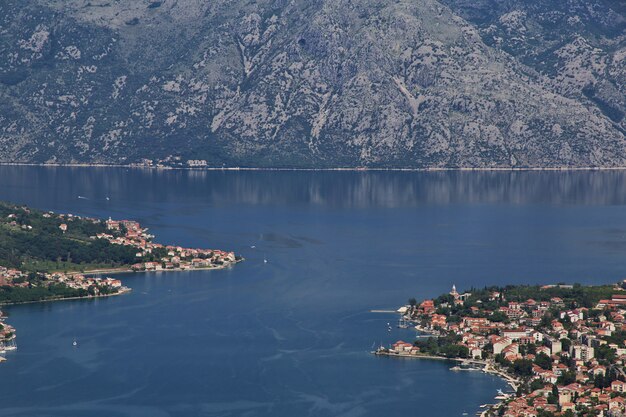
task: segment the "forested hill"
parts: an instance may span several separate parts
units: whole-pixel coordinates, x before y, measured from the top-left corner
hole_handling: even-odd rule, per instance
[[[105,222],[101,220],[41,211],[0,201],[0,266],[17,269],[27,272],[41,272],[92,269],[98,267],[112,267],[133,264],[137,250],[129,246],[112,244],[104,239],[92,239],[98,233],[117,233],[122,235],[121,231],[107,231]]]
[[[623,0],[383,0],[267,0],[249,1],[147,0],[125,1],[95,0],[4,0],[0,2],[0,161],[47,163],[136,163],[145,158],[168,165],[189,165],[275,167],[537,167],[626,166],[626,6]]]

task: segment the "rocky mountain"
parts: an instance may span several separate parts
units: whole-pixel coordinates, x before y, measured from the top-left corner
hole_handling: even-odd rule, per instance
[[[5,0],[0,3],[0,160],[27,162],[135,163],[145,158],[170,163],[202,159],[215,166],[312,167],[493,167],[626,166],[626,3],[620,0],[399,0],[162,0]]]

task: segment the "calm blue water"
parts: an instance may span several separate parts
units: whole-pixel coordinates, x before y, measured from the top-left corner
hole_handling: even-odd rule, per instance
[[[489,284],[559,282],[605,283],[624,278],[626,242],[626,174],[615,172],[542,173],[224,172],[149,171],[118,169],[0,167],[0,198],[45,209],[94,216],[137,219],[153,231],[160,242],[235,250],[248,259],[231,270],[121,276],[134,290],[130,295],[99,300],[50,303],[9,307],[10,322],[17,327],[19,350],[0,366],[0,416],[374,416],[405,415],[431,417],[473,415],[479,404],[491,401],[502,382],[488,375],[449,372],[447,363],[376,358],[367,353],[374,342],[387,343],[411,337],[411,331],[386,331],[386,323],[396,316],[370,313],[370,309],[395,308],[411,297],[423,298],[437,295],[455,284],[461,289]]]

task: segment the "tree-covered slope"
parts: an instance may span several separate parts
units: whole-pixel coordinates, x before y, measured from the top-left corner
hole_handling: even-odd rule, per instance
[[[137,250],[129,246],[111,244],[107,240],[91,238],[97,234],[107,232],[104,221],[44,212],[8,203],[0,202],[0,267],[14,268],[29,272],[41,272],[88,269],[96,267],[129,265],[135,262]]]

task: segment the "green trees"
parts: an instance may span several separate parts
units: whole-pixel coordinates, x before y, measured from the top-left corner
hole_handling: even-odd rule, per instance
[[[499,364],[504,367],[511,367],[512,365],[513,364],[509,361],[508,361],[501,353],[494,356],[495,362]]]
[[[454,302],[454,298],[452,295],[448,294],[444,294],[435,299],[434,302],[435,306],[438,306],[445,303],[451,304]]]
[[[560,341],[562,345],[562,350],[566,352],[567,352],[570,350],[571,346],[572,343],[570,339],[566,338],[561,338]]]
[[[554,384],[552,387],[552,391],[548,394],[548,398],[547,399],[549,404],[558,404],[558,400],[559,396],[557,385]]]
[[[107,232],[103,222],[89,219],[67,218],[61,219],[57,216],[50,216],[35,210],[31,210],[0,202],[0,265],[8,267],[18,268],[27,271],[78,270],[81,265],[97,264],[102,265],[123,265],[135,262],[136,249],[122,245],[115,245],[103,239],[90,239],[97,234]],[[59,228],[60,223],[67,223],[67,232],[63,233]]]
[[[499,311],[495,311],[489,316],[489,320],[493,322],[508,322],[510,321],[508,317],[505,313]]]
[[[98,286],[87,290],[70,288],[63,284],[50,284],[52,285],[30,286],[25,288],[8,286],[0,286],[0,303],[18,303],[38,301],[63,298],[84,297],[98,293],[105,294],[115,293],[119,290],[105,286]]]
[[[572,286],[565,286],[513,285],[502,287],[495,286],[471,290],[471,296],[460,306],[453,306],[453,296],[445,294],[435,299],[435,306],[447,303],[460,311],[472,306],[482,306],[482,308],[494,311],[499,307],[511,301],[524,302],[530,299],[537,301],[549,301],[554,297],[561,298],[566,306],[571,308],[582,307],[594,307],[600,299],[611,298],[614,289],[614,285],[586,286],[576,284]],[[552,317],[548,317],[542,324],[545,328],[548,324]],[[493,297],[492,293],[499,293],[499,296]],[[496,315],[496,322],[498,317],[505,318]]]
[[[452,344],[441,346],[440,353],[449,358],[469,358],[469,350],[466,346],[462,345]]]
[[[558,377],[557,381],[557,385],[568,385],[576,381],[576,373],[573,371],[565,371]]]
[[[552,361],[550,357],[544,353],[541,353],[535,356],[535,364],[539,366],[543,369],[547,370],[551,369],[552,365]]]
[[[614,343],[621,347],[624,347],[624,340],[626,340],[626,332],[622,331],[623,330],[619,330],[617,331],[612,333],[612,335],[608,337],[605,337],[605,341],[606,339],[608,343]]]
[[[518,359],[513,362],[511,371],[516,374],[525,377],[533,375],[532,369],[533,361],[526,359]]]
[[[611,383],[611,382],[615,380],[615,376],[610,372],[607,369],[607,371],[604,375],[600,374],[596,375],[593,380],[594,384],[595,387],[600,388],[606,388],[610,387]]]
[[[528,359],[518,359],[513,362],[509,361],[502,354],[498,354],[494,356],[495,362],[504,367],[508,368],[508,372],[513,373],[519,376],[524,377],[529,377],[533,375],[532,366],[533,368],[533,362]]]
[[[469,358],[469,349],[465,346],[459,345],[460,337],[453,335],[448,335],[446,336],[437,338],[433,337],[428,338],[425,340],[419,340],[415,342],[415,346],[419,347],[421,352],[435,355],[444,356],[450,358]]]
[[[610,348],[608,345],[604,344],[599,346],[596,350],[596,358],[603,364],[607,365],[614,362],[616,358],[616,353],[615,349]]]
[[[529,387],[531,392],[542,388],[546,385],[545,384],[541,379],[534,379],[530,384],[530,386]]]

